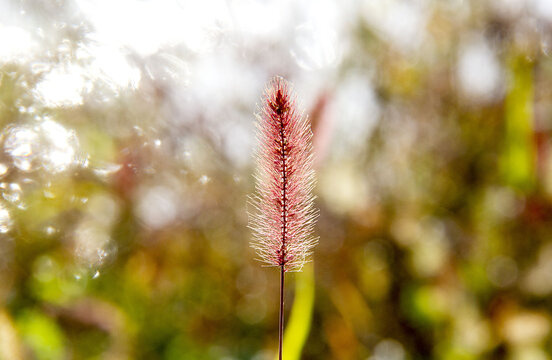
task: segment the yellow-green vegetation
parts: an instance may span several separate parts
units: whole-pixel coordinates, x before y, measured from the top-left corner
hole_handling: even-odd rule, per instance
[[[263,85],[275,75],[286,76],[301,97],[313,131],[316,208],[321,212],[314,234],[321,239],[303,272],[286,274],[284,360],[551,360],[552,356],[552,18],[548,1],[442,1],[166,1],[11,1],[0,1],[0,360],[273,360],[278,352],[278,269],[261,267],[250,244],[252,234],[247,228],[247,195],[254,193],[253,162],[255,111]]]

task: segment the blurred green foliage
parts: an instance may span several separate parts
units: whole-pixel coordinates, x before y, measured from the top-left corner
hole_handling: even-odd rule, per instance
[[[504,167],[503,171],[507,184],[522,191],[529,190],[534,186],[535,162],[535,146],[533,140],[533,100],[534,96],[533,85],[533,64],[523,56],[514,56],[510,61],[510,80],[508,92],[505,101],[505,121],[506,125],[505,132]]]
[[[488,359],[537,360],[552,358],[552,140],[552,98],[551,20],[544,10],[547,1],[504,1],[346,2],[303,5],[316,17],[326,6],[337,13],[336,49],[327,44],[335,34],[305,35],[310,26],[295,24],[277,28],[277,34],[247,30],[247,14],[233,20],[231,30],[217,27],[194,48],[169,42],[152,54],[106,44],[117,55],[106,63],[128,65],[102,72],[87,51],[101,44],[92,21],[74,10],[86,2],[10,1],[0,8],[21,21],[31,17],[33,33],[40,38],[41,51],[25,51],[6,59],[11,22],[0,23],[0,37],[5,42],[0,57],[0,360],[43,359],[162,359],[273,360],[277,349],[278,271],[260,266],[248,244],[246,197],[253,191],[251,154],[255,105],[266,79],[278,72],[294,82],[312,120],[317,161],[320,244],[304,272],[287,277],[285,359],[454,360]],[[141,75],[136,85],[115,86],[111,78],[125,77],[129,68]],[[269,12],[292,5],[272,6],[270,1],[252,8]],[[245,12],[238,1],[227,5]],[[13,47],[30,45],[18,38]],[[140,8],[150,2],[128,2]],[[58,70],[64,75],[47,81]],[[128,18],[141,15],[128,9]],[[5,10],[17,7],[17,16]],[[137,20],[140,27],[155,28]]]

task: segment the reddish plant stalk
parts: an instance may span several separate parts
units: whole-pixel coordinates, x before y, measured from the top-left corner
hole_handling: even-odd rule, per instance
[[[285,273],[282,265],[280,272],[280,295],[279,302],[280,300],[279,317],[279,360],[282,360],[283,342],[284,319],[284,283]]]
[[[257,132],[259,147],[257,154],[256,193],[250,199],[255,211],[250,213],[250,221],[249,226],[253,231],[252,247],[256,250],[260,260],[267,265],[280,267],[279,359],[282,359],[282,345],[284,310],[284,274],[289,271],[300,271],[317,242],[317,238],[312,235],[317,214],[313,202],[314,173],[313,169],[312,134],[307,117],[297,111],[296,101],[288,83],[282,77],[275,77],[267,86],[263,100],[263,107],[258,115]]]

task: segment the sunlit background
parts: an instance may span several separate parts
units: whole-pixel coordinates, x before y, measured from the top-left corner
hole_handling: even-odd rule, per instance
[[[301,107],[312,121],[316,156],[319,247],[304,272],[287,276],[285,359],[440,360],[497,359],[544,360],[552,357],[552,0],[215,0],[211,1],[173,0],[2,0],[0,12],[0,360],[155,359],[275,360],[277,344],[278,272],[255,261],[247,225],[247,195],[253,191],[254,117],[266,82],[276,74],[293,82]]]

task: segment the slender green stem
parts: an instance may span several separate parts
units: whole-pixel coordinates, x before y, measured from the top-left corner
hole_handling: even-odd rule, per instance
[[[284,265],[282,265],[280,271],[280,299],[279,322],[279,360],[282,360],[283,338],[284,320],[284,277],[285,273],[284,269]]]

